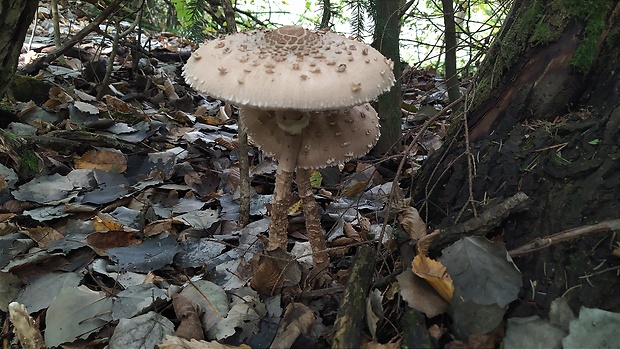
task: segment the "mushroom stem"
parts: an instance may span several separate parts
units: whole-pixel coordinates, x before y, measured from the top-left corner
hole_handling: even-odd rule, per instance
[[[283,142],[286,146],[279,158],[272,204],[271,217],[269,228],[269,239],[268,250],[273,250],[280,248],[286,251],[288,239],[287,235],[288,221],[288,206],[287,197],[291,189],[293,173],[296,166],[297,158],[301,145],[301,138],[287,134],[286,136],[287,140]]]
[[[273,202],[271,212],[271,217],[269,227],[269,237],[268,250],[273,250],[280,248],[285,251],[288,240],[287,236],[288,220],[288,214],[287,195],[290,191],[292,182],[293,173],[290,171],[283,170],[279,167],[276,174],[276,179],[273,198]]]
[[[307,169],[299,168],[295,171],[297,175],[296,180],[298,187],[299,195],[302,200],[302,205],[305,218],[306,232],[312,249],[315,267],[319,267],[328,263],[329,263],[329,256],[326,250],[326,245],[318,213],[317,203],[313,196],[310,179],[311,175],[311,170]]]

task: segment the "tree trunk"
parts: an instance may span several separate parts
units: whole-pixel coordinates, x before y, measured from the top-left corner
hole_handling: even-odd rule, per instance
[[[38,5],[38,1],[28,0],[0,0],[0,97],[3,95],[15,72],[23,43],[28,29],[33,20]]]
[[[374,154],[386,154],[389,150],[396,151],[400,150],[400,145],[398,142],[401,136],[402,115],[400,106],[401,100],[401,93],[400,78],[402,71],[400,63],[399,48],[399,36],[400,10],[401,0],[377,0],[377,10],[375,22],[374,47],[385,56],[394,62],[394,74],[397,80],[395,86],[388,92],[378,97],[377,111],[380,117],[381,131],[381,135],[379,140],[373,151]],[[396,145],[395,149],[391,148]]]
[[[479,212],[484,212],[486,205],[496,203],[521,191],[531,198],[527,211],[511,215],[486,236],[501,235],[510,250],[533,239],[571,228],[619,218],[620,184],[620,1],[602,0],[585,2],[569,0],[516,0],[503,28],[488,53],[475,80],[475,90],[466,100],[467,129],[462,122],[454,121],[445,145],[430,157],[414,181],[414,202],[422,202],[421,212],[434,224],[448,226],[471,217],[473,203]],[[610,255],[617,239],[609,232],[558,244],[514,260],[524,275],[524,286],[516,313],[525,316],[535,313],[546,317],[550,302],[566,292],[574,311],[583,306],[620,311],[620,285],[617,273],[618,259]],[[464,145],[464,130],[469,134],[471,158],[475,165],[470,195],[466,149]]]
[[[453,0],[442,0],[442,7],[443,12],[445,29],[444,36],[445,62],[445,78],[450,104],[460,98],[459,83],[457,73],[456,53],[457,45],[456,25],[454,15],[454,7]],[[462,105],[460,102],[452,108],[452,115],[455,115],[459,113]]]

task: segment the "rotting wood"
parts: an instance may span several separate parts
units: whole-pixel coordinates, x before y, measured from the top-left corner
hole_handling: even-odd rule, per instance
[[[375,261],[374,249],[368,245],[364,245],[358,250],[354,264],[351,269],[349,278],[341,303],[334,326],[333,335],[332,348],[358,348],[360,345],[361,333],[366,306],[366,300],[372,277]]]

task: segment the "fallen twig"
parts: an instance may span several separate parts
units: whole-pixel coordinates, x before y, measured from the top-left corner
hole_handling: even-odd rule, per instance
[[[557,243],[574,239],[595,233],[617,230],[620,230],[620,219],[605,221],[596,224],[569,229],[546,237],[539,237],[524,245],[513,250],[509,251],[509,256],[514,257],[521,256],[531,252],[537,251],[548,247]]]

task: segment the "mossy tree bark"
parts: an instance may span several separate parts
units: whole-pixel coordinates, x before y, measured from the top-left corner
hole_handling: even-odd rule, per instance
[[[424,202],[421,212],[434,224],[452,225],[458,216],[461,222],[471,216],[471,204],[476,205],[478,212],[484,211],[485,205],[496,202],[522,191],[532,199],[528,211],[510,216],[490,234],[502,235],[509,249],[519,246],[532,239],[575,227],[618,218],[620,194],[620,63],[620,1],[598,0],[585,2],[574,0],[516,0],[503,28],[491,48],[477,76],[474,92],[467,97],[467,129],[463,122],[454,121],[445,145],[430,157],[414,181],[412,195],[416,202]],[[615,271],[601,273],[586,279],[582,276],[617,266],[617,259],[611,256],[612,234],[601,234],[560,244],[515,260],[524,274],[524,286],[521,305],[515,309],[521,315],[536,313],[545,316],[550,303],[569,289],[568,296],[574,310],[581,305],[620,312],[620,285]],[[471,198],[468,187],[467,158],[464,140],[464,131],[468,131],[472,159],[475,164]]]
[[[0,0],[0,96],[3,95],[15,72],[19,56],[28,28],[32,22],[38,5],[38,1],[30,0]]]

